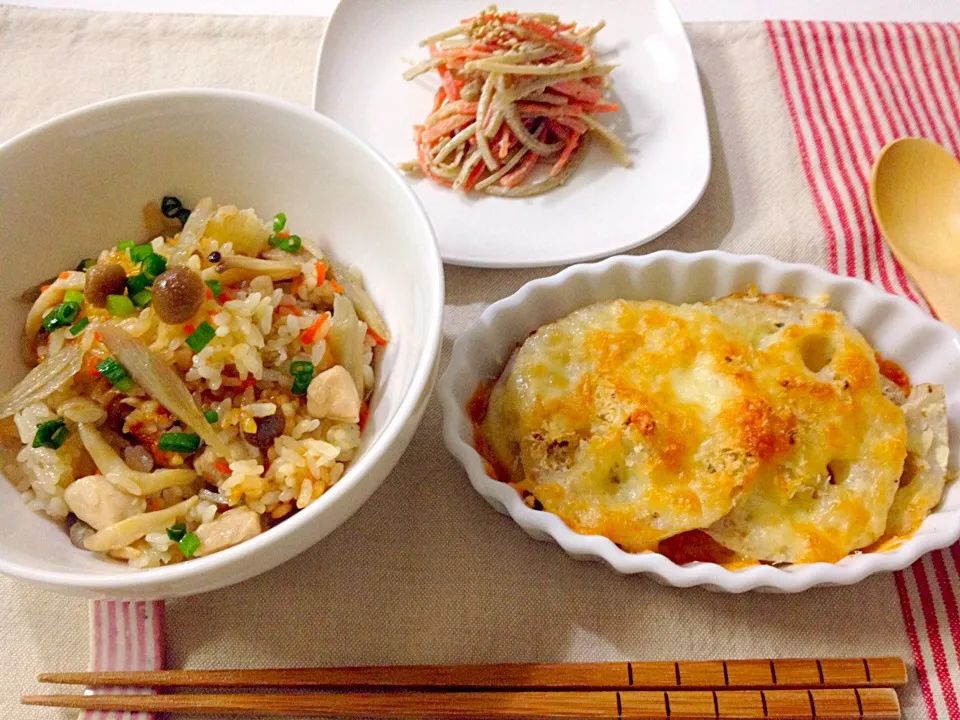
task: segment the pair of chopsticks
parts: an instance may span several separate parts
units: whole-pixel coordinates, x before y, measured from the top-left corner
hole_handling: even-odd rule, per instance
[[[897,720],[901,717],[896,689],[907,684],[907,670],[900,657],[875,658],[736,660],[684,662],[639,662],[365,667],[292,669],[50,673],[39,676],[41,682],[120,688],[166,688],[271,689],[273,693],[125,695],[43,695],[22,697],[23,704],[98,710],[276,715],[479,720],[588,718],[602,720],[698,719]],[[275,692],[295,689],[313,692]]]

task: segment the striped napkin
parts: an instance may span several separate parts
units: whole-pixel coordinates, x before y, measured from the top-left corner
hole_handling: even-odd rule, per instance
[[[770,45],[776,61],[781,87],[789,112],[804,173],[824,230],[831,272],[864,279],[929,308],[884,243],[869,208],[868,187],[870,169],[882,146],[901,136],[930,138],[960,156],[960,26],[939,24],[851,24],[767,22]],[[960,685],[960,612],[957,605],[960,592],[960,545],[929,554],[905,571],[895,574],[896,587],[926,711],[930,720],[960,718],[957,696]]]
[[[900,574],[872,577],[853,587],[815,590],[795,596],[725,595],[662,587],[645,579],[618,577],[599,565],[574,562],[554,546],[534,542],[477,497],[440,442],[440,409],[432,402],[409,449],[384,487],[347,524],[315,547],[271,573],[224,590],[165,604],[129,603],[58,598],[0,576],[0,631],[10,668],[0,675],[0,718],[36,720],[45,712],[18,706],[18,694],[48,690],[33,683],[35,673],[83,666],[82,635],[91,627],[91,668],[162,668],[165,646],[172,667],[231,667],[480,662],[532,662],[782,656],[902,655],[912,664],[911,684],[901,697],[905,718],[960,719],[956,692],[960,686],[960,549],[933,553]],[[902,135],[926,136],[960,152],[960,26],[770,22],[687,26],[704,83],[714,151],[712,180],[700,204],[677,227],[637,252],[718,248],[734,252],[759,252],[867,279],[892,292],[923,301],[883,245],[868,208],[866,186],[873,159],[885,142]],[[127,15],[30,10],[0,6],[0,141],[59,112],[122,93],[172,86],[214,86],[250,89],[309,104],[316,51],[325,23],[313,19]],[[444,333],[449,340],[464,330],[489,303],[556,269],[496,271],[448,267]],[[119,720],[130,715],[89,713],[88,718]]]

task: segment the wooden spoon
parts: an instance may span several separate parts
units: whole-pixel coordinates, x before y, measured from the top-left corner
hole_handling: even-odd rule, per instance
[[[873,168],[870,186],[870,202],[880,229],[893,253],[922,291],[928,302],[942,320],[960,330],[960,163],[952,154],[936,143],[922,138],[901,138],[887,145],[880,153]]]

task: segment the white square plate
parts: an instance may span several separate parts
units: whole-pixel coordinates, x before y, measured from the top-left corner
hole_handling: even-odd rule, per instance
[[[621,168],[598,141],[593,144],[581,168],[565,186],[537,198],[515,199],[463,195],[422,180],[411,180],[437,232],[443,260],[456,264],[483,267],[548,266],[607,256],[650,241],[680,220],[700,198],[710,174],[710,141],[698,74],[685,30],[670,0],[517,0],[509,9],[555,13],[565,20],[589,25],[603,18],[607,23],[594,44],[604,61],[614,62],[612,97],[622,108],[613,117],[613,128],[629,142],[633,168]],[[485,0],[418,0],[411,2],[380,0],[341,0],[329,23],[320,52],[313,107],[354,131],[396,164],[414,158],[412,127],[426,118],[438,83],[434,75],[407,82],[401,76],[409,61],[426,58],[426,50],[417,47],[418,40],[454,25],[484,8]]]

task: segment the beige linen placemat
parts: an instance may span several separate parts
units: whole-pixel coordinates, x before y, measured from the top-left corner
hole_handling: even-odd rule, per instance
[[[620,577],[601,565],[575,562],[555,546],[535,542],[476,495],[441,443],[439,406],[433,401],[411,446],[385,485],[349,522],[316,547],[273,572],[226,590],[167,603],[169,665],[179,667],[651,659],[888,654],[912,657],[892,577],[880,575],[850,588],[820,590],[789,596],[749,594],[738,596],[665,588],[644,577]],[[201,85],[248,89],[310,104],[316,52],[325,22],[313,19],[97,14],[7,8],[0,8],[0,140],[59,113],[90,102],[138,90]],[[713,176],[702,202],[671,233],[641,249],[724,250],[767,253],[786,260],[826,264],[826,249],[806,184],[763,24],[688,26],[706,93],[713,145]],[[40,689],[33,679],[40,670],[81,669],[87,664],[87,602],[42,592],[0,577],[0,634],[4,671],[0,675],[0,717],[12,720],[74,716],[17,706],[18,695]],[[554,270],[492,271],[447,267],[447,303],[444,320],[444,363],[453,339],[491,302]],[[915,681],[903,697],[906,717],[920,717],[922,707]]]

